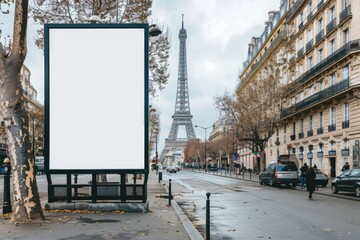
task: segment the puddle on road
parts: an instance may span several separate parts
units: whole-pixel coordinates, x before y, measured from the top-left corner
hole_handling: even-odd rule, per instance
[[[87,218],[82,217],[78,218],[75,218],[78,220],[85,223],[110,223],[121,222],[120,220],[108,219],[97,219]]]

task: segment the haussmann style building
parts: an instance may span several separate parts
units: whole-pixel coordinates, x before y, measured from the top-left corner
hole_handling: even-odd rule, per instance
[[[259,37],[252,38],[249,47],[248,57],[244,63],[243,71],[240,75],[240,88],[253,81],[263,74],[263,70],[266,66],[275,62],[273,76],[277,79],[279,84],[292,86],[284,99],[277,107],[277,126],[272,137],[267,143],[266,152],[266,162],[262,163],[262,167],[269,162],[275,160],[279,154],[293,153],[297,156],[299,168],[304,163],[311,165],[316,164],[319,169],[332,177],[340,174],[345,161],[350,163],[351,168],[359,168],[360,115],[360,0],[282,0],[278,11],[270,11],[264,31]],[[244,150],[244,158],[256,159],[252,152]]]

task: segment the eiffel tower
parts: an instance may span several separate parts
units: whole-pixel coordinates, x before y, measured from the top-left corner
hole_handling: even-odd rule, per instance
[[[184,28],[184,14],[182,14],[182,27],[179,31],[179,35],[178,36],[180,41],[179,54],[178,76],[177,85],[177,90],[175,107],[175,111],[172,116],[173,120],[171,128],[168,136],[165,140],[165,146],[160,155],[159,160],[162,164],[164,162],[167,154],[176,151],[182,151],[186,145],[189,140],[197,140],[192,122],[192,116],[190,111],[190,107],[188,86],[187,67],[186,48],[186,44],[187,34]],[[181,125],[185,126],[186,134],[187,138],[178,138],[178,130]]]

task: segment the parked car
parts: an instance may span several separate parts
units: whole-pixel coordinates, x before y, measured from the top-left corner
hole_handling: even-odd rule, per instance
[[[350,169],[345,171],[340,175],[338,176],[333,180],[331,185],[332,193],[336,194],[340,191],[349,192],[354,192],[357,197],[360,197],[360,169]]]
[[[168,166],[166,169],[167,172],[172,173],[176,173],[177,171],[175,166]]]
[[[209,172],[214,171],[212,172],[217,172],[218,169],[216,165],[212,164],[209,164],[208,166],[208,170]]]
[[[288,185],[291,184],[295,187],[297,186],[298,182],[298,170],[295,161],[290,160],[290,156],[288,155],[280,155],[278,160],[276,161],[271,162],[266,166],[265,170],[260,173],[259,176],[259,181],[261,185],[266,184],[273,186],[284,184]]]
[[[316,174],[315,183],[316,186],[320,186],[319,185],[323,187],[326,187],[329,181],[329,177],[318,169],[315,168],[314,170]],[[299,170],[298,174],[299,180],[298,185],[302,184],[301,183],[300,178],[301,173]],[[306,186],[306,182],[305,180],[305,184]]]

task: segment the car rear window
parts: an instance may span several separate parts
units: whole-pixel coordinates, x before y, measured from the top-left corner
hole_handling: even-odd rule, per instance
[[[287,161],[286,162],[280,161],[279,160],[277,170],[280,171],[297,171],[297,168],[295,162],[291,162]]]

